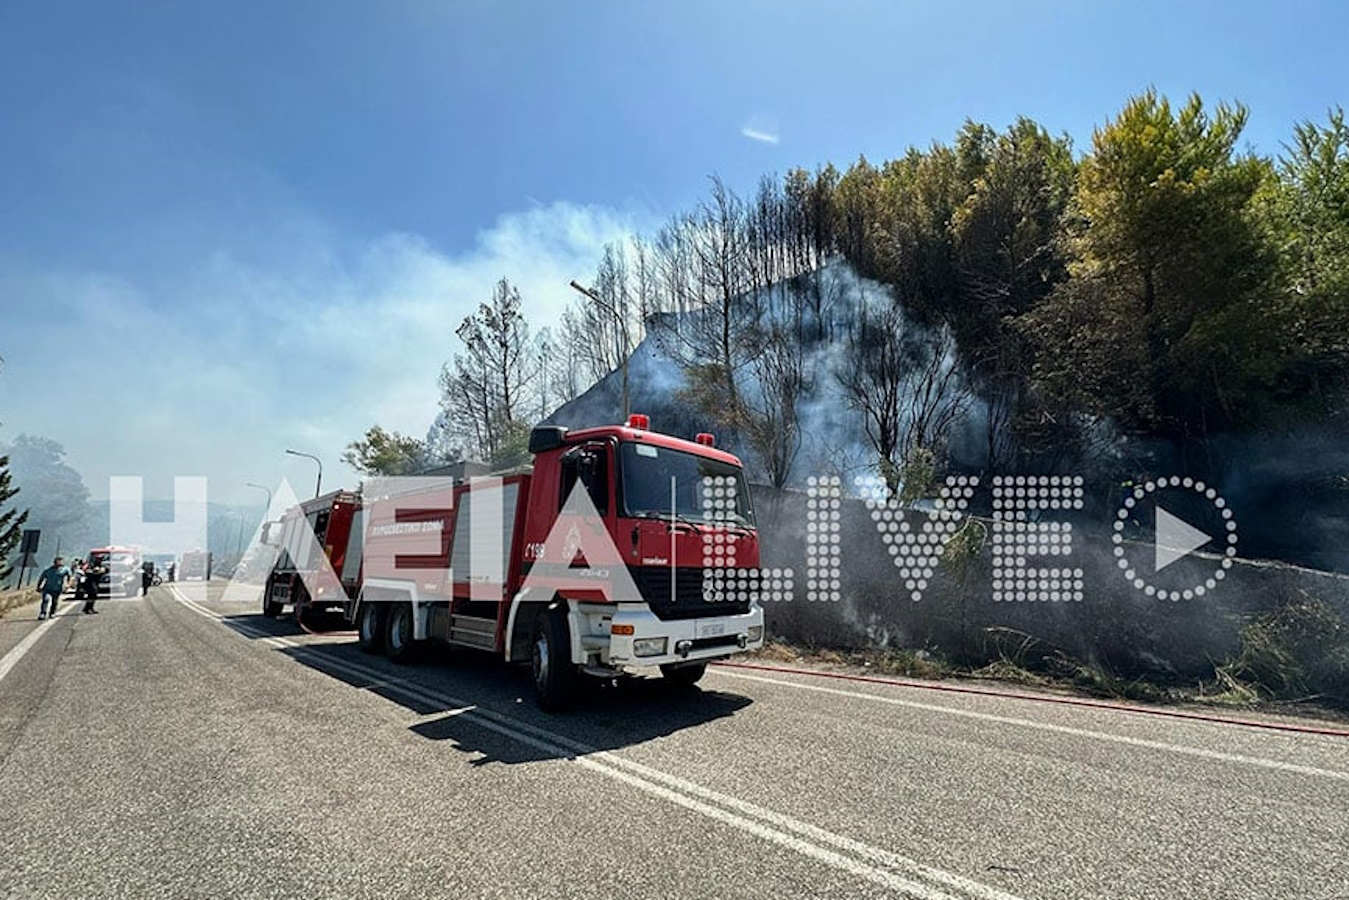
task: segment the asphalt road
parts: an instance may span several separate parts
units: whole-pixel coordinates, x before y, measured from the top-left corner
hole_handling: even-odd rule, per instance
[[[586,897],[1253,898],[1349,898],[1349,739],[1172,719],[1130,712],[742,669],[716,669],[693,691],[669,690],[655,679],[595,692],[566,716],[543,715],[531,703],[527,673],[465,651],[404,668],[360,653],[350,635],[314,636],[192,585],[195,600],[159,587],[145,599],[104,601],[99,616],[81,616],[70,602],[57,620],[39,624],[32,606],[0,619],[0,897],[135,897]]]

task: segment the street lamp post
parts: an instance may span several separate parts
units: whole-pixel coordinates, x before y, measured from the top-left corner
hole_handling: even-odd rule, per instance
[[[286,454],[304,457],[315,461],[318,466],[318,470],[315,493],[315,497],[319,496],[321,492],[322,464],[320,459],[316,456],[291,449],[285,449]]]
[[[266,529],[267,516],[269,515],[272,495],[271,489],[264,485],[248,482],[246,486],[256,489],[263,490],[266,494],[267,499],[260,529]],[[242,541],[242,522],[241,524],[240,545]],[[263,532],[265,541],[265,530]]]
[[[236,566],[242,559],[242,539],[244,527],[245,517],[242,512],[237,512],[238,524],[234,557]]]
[[[266,505],[266,509],[264,513],[264,518],[270,510],[271,499],[272,495],[270,488],[259,484],[249,482],[251,483],[246,483],[246,486],[263,490],[266,494],[267,498]]]
[[[622,356],[622,386],[623,408],[623,421],[626,422],[630,413],[628,367],[629,350],[628,343],[628,324],[625,317],[619,314],[614,307],[591,290],[584,287],[573,279],[569,285],[574,289],[593,300],[600,308],[611,315],[620,326],[623,343]]]

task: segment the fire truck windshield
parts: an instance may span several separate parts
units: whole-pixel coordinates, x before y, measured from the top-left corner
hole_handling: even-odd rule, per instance
[[[713,459],[682,451],[636,442],[626,442],[621,445],[619,474],[624,514],[630,517],[667,516],[703,523],[714,522],[754,528],[754,518],[747,484],[741,468]],[[710,504],[703,503],[712,479],[729,479],[734,489],[733,497]]]

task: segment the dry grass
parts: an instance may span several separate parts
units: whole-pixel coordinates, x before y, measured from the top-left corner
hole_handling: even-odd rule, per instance
[[[969,672],[969,677],[1030,686],[1044,687],[1052,685],[1052,680],[1015,664],[1007,660],[999,660]]]
[[[37,601],[38,597],[35,589],[9,590],[0,591],[0,618],[12,610]]]
[[[746,659],[758,662],[797,663],[803,661],[802,652],[791,645],[770,639],[765,641],[764,646],[758,650],[746,655]]]
[[[898,650],[843,650],[830,648],[801,646],[777,640],[768,640],[762,649],[747,655],[746,659],[753,662],[786,664],[834,670],[856,671],[897,676],[936,679],[952,674],[950,667],[940,660],[922,651]]]

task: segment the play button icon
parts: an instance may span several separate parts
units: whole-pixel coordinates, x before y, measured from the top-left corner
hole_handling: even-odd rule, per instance
[[[1111,538],[1118,568],[1123,577],[1137,590],[1158,600],[1187,601],[1202,597],[1217,589],[1237,560],[1237,524],[1232,510],[1214,488],[1199,480],[1184,476],[1167,476],[1148,481],[1128,493],[1117,510]],[[1213,534],[1206,533],[1163,507],[1160,502],[1164,492],[1176,492],[1175,503],[1186,503],[1176,508],[1194,510],[1196,495],[1211,504],[1215,515],[1202,518]],[[1207,578],[1188,565],[1159,576],[1163,570],[1206,546],[1212,548],[1214,566]],[[1154,523],[1152,573],[1146,573],[1147,563],[1141,557],[1146,551],[1146,541],[1129,541],[1124,533],[1130,523],[1138,526],[1150,519]]]
[[[1154,571],[1159,572],[1183,557],[1209,543],[1212,537],[1172,514],[1159,505],[1155,505],[1156,525],[1154,541]]]

